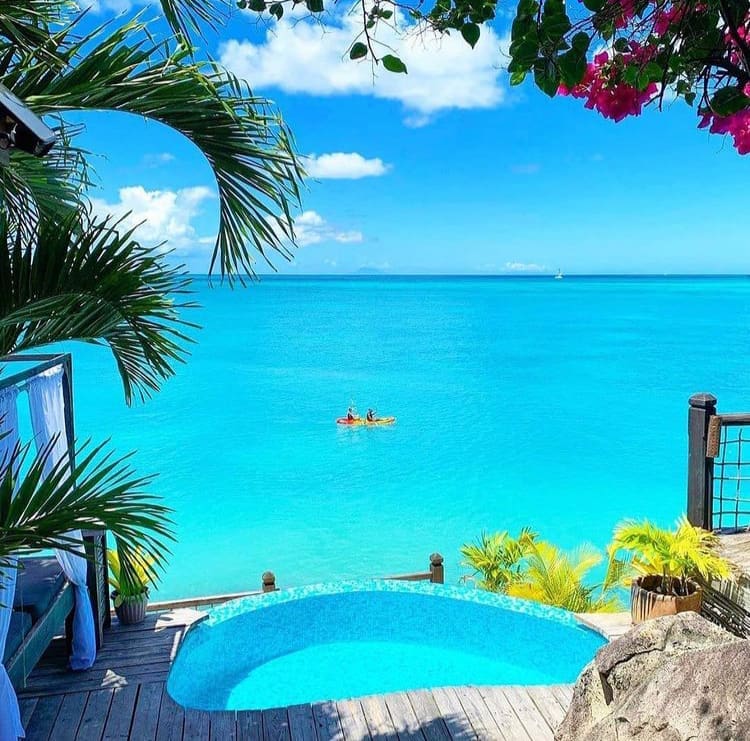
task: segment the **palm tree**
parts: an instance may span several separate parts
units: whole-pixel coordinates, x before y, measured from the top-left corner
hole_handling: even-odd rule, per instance
[[[75,144],[79,129],[66,118],[71,111],[102,110],[134,114],[162,123],[188,138],[203,153],[215,176],[220,208],[219,230],[209,269],[232,282],[253,274],[255,254],[267,260],[272,252],[287,256],[293,237],[291,206],[298,200],[301,177],[288,130],[270,106],[213,61],[197,59],[187,37],[202,23],[213,21],[209,3],[198,0],[164,0],[163,7],[175,35],[156,41],[141,14],[118,25],[109,23],[84,33],[81,14],[69,0],[4,0],[0,9],[0,82],[57,131],[58,143],[47,157],[39,158],[11,149],[9,163],[0,166],[0,356],[61,341],[77,340],[108,345],[121,376],[126,402],[152,395],[185,357],[189,323],[179,313],[190,306],[189,282],[183,269],[168,266],[161,248],[140,244],[136,234],[114,219],[94,215],[87,198],[91,180],[88,154]],[[0,472],[0,569],[9,554],[46,547],[70,530],[97,524],[109,527],[126,550],[141,545],[161,566],[171,532],[166,508],[140,490],[149,480],[136,478],[124,462],[89,455],[70,475],[43,478],[36,462],[17,481],[12,478],[13,465]]]
[[[464,565],[472,569],[473,575],[464,578],[465,581],[473,581],[480,588],[488,591],[506,593],[511,585],[520,580],[524,560],[531,550],[537,537],[529,528],[522,528],[518,537],[513,537],[506,531],[489,534],[483,532],[475,543],[465,545],[460,548],[464,559]]]
[[[623,608],[615,590],[618,585],[617,573],[608,570],[602,583],[591,583],[591,571],[602,562],[602,554],[592,547],[584,545],[567,554],[548,542],[539,541],[534,544],[526,558],[525,568],[520,579],[509,586],[507,594],[559,607],[576,613],[615,612]]]
[[[628,581],[634,576],[660,576],[660,587],[661,593],[682,596],[689,594],[688,580],[700,577],[709,582],[715,579],[727,579],[731,574],[731,564],[717,553],[719,538],[713,533],[692,525],[683,515],[678,521],[674,530],[661,528],[646,520],[639,522],[625,521],[616,528],[609,550],[610,564],[622,573],[621,581]]]

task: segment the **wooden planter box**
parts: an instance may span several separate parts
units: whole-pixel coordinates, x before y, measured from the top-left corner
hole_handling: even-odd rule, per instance
[[[660,594],[655,591],[661,582],[661,576],[645,576],[634,579],[631,588],[631,614],[633,623],[637,624],[649,619],[690,611],[700,612],[702,599],[701,587],[693,582],[688,582],[694,591],[685,596],[679,596]]]

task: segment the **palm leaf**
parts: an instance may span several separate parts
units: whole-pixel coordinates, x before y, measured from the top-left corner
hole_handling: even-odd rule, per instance
[[[194,305],[177,299],[187,294],[189,281],[181,268],[168,268],[159,249],[143,247],[133,239],[133,231],[118,232],[121,223],[110,220],[98,221],[74,214],[60,221],[45,219],[40,223],[38,242],[27,239],[20,232],[10,236],[4,218],[0,215],[0,238],[4,237],[8,249],[0,249],[0,355],[24,350],[66,340],[80,340],[108,345],[114,355],[128,403],[136,393],[143,399],[158,388],[160,382],[174,373],[174,365],[185,358],[184,344],[190,341],[183,330],[190,325],[179,317],[179,309]]]
[[[76,553],[82,542],[68,535],[70,531],[81,528],[108,529],[127,550],[135,551],[140,547],[155,559],[147,567],[151,578],[156,580],[169,552],[167,543],[174,539],[169,509],[161,504],[157,498],[144,490],[152,481],[152,477],[135,475],[126,458],[117,458],[104,450],[104,445],[85,444],[78,449],[76,466],[71,471],[66,460],[62,459],[45,475],[45,467],[52,450],[52,442],[28,463],[29,447],[18,447],[0,478],[0,569],[7,567],[15,555],[56,547]],[[16,477],[13,473],[19,469],[26,472]]]
[[[206,158],[216,177],[220,208],[219,229],[210,267],[227,276],[253,274],[254,252],[269,260],[267,250],[274,250],[288,259],[293,236],[291,204],[298,202],[302,172],[295,157],[293,143],[288,129],[266,100],[253,96],[248,86],[211,61],[194,61],[189,48],[154,41],[139,16],[118,28],[101,27],[80,38],[75,37],[76,21],[71,24],[46,45],[57,57],[56,65],[30,55],[6,73],[4,82],[38,114],[62,113],[73,110],[109,110],[135,114],[160,122],[189,138]]]

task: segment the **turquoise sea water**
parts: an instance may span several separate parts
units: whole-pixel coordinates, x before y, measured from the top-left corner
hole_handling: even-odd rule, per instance
[[[444,553],[449,583],[459,580],[459,546],[483,531],[529,525],[566,548],[585,540],[603,546],[619,518],[646,516],[668,524],[684,509],[687,398],[695,391],[708,390],[718,395],[720,408],[736,410],[750,406],[750,279],[567,278],[563,279],[371,278],[271,278],[243,291],[196,284],[201,308],[188,316],[203,326],[189,362],[148,404],[126,409],[113,362],[105,350],[75,346],[76,421],[79,438],[111,436],[119,451],[138,449],[134,461],[139,471],[161,473],[153,487],[174,509],[179,540],[158,596],[171,598],[258,588],[262,571],[273,569],[281,586],[426,569],[431,551]],[[350,402],[399,418],[393,428],[345,429],[333,423]]]
[[[168,679],[169,694],[182,705],[209,710],[261,709],[390,692],[455,685],[548,684],[572,682],[605,641],[601,636],[580,626],[573,615],[554,608],[482,592],[438,585],[365,580],[294,589],[232,602],[210,611],[208,619],[191,629],[179,649]]]

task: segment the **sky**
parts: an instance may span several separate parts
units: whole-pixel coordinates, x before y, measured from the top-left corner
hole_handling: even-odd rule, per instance
[[[529,83],[511,89],[505,70],[509,18],[496,19],[473,51],[459,37],[393,41],[410,72],[406,75],[378,74],[374,80],[369,62],[351,62],[344,56],[356,33],[354,21],[333,11],[327,30],[303,20],[258,25],[253,14],[238,12],[224,28],[204,41],[203,49],[249,83],[255,93],[272,100],[292,130],[310,175],[297,216],[298,246],[290,263],[276,256],[273,267],[283,274],[543,274],[561,271],[568,274],[629,273],[750,273],[747,245],[747,182],[750,158],[738,156],[728,140],[697,129],[696,113],[681,101],[616,124],[584,108],[580,99],[548,98]],[[168,241],[174,257],[196,273],[207,272],[218,224],[218,203],[211,169],[190,142],[161,125],[123,114],[99,113],[76,117],[87,126],[80,143],[96,154],[97,187],[91,194],[97,208],[144,222],[140,234],[144,242]],[[99,0],[92,8],[92,22],[143,9],[131,0]],[[158,18],[158,5],[144,11]],[[259,273],[270,270],[259,261]]]

